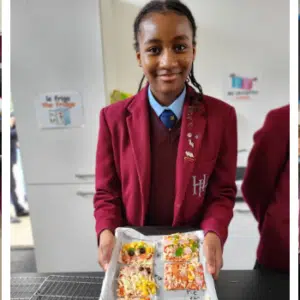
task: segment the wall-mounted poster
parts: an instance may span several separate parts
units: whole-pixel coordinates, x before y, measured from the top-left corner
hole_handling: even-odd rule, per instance
[[[61,128],[80,127],[84,124],[82,100],[80,94],[76,92],[59,92],[55,93],[51,92],[40,95],[36,106],[36,110],[38,122],[41,128]]]
[[[228,100],[248,100],[253,99],[257,97],[259,93],[258,84],[260,79],[256,76],[245,76],[242,74],[230,73],[232,74],[229,74],[226,82],[225,93],[225,98]]]

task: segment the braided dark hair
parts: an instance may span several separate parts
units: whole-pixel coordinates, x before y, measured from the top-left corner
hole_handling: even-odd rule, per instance
[[[193,37],[193,45],[196,46],[196,34],[197,28],[195,20],[189,8],[179,0],[152,0],[141,9],[134,22],[134,47],[135,51],[139,51],[138,35],[140,30],[140,25],[145,16],[151,13],[157,12],[158,13],[174,12],[179,15],[182,15],[187,17],[190,23],[192,29]],[[203,94],[202,87],[197,81],[194,74],[194,64],[192,64],[191,70],[187,80],[195,87],[196,87],[199,92],[200,100],[202,100]],[[145,78],[144,74],[140,82],[138,91],[140,91],[142,87]]]

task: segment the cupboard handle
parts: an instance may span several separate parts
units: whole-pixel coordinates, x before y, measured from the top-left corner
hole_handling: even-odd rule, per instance
[[[237,153],[247,152],[249,150],[245,149],[241,149],[237,151],[239,152]]]
[[[91,178],[95,177],[95,174],[85,173],[78,173],[74,175],[76,176],[74,177],[81,179],[87,178]]]
[[[91,191],[77,191],[76,194],[78,196],[84,197],[89,196],[94,196],[95,192]]]
[[[248,210],[236,208],[235,210],[234,208],[234,212],[243,213],[247,214],[251,212],[250,209]]]

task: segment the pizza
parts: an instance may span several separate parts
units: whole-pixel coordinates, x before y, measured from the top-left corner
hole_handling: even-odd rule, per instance
[[[202,290],[206,289],[206,283],[205,283],[203,267],[201,263],[193,263],[178,262],[174,263],[166,263],[164,267],[164,288],[167,290]]]
[[[183,262],[190,261],[194,260],[198,262],[199,260],[199,239],[196,235],[192,234],[183,234],[178,233],[163,237],[163,248],[164,260],[170,262]]]
[[[153,268],[154,267],[150,266],[127,265],[125,266],[121,267],[117,283],[118,285],[117,292],[118,300],[124,299],[149,300],[151,296],[156,294],[157,286],[153,276]]]
[[[123,244],[123,245],[120,252],[119,262],[123,264],[130,264],[134,263],[141,264],[153,264],[153,260],[154,254],[155,249],[154,246],[142,241],[136,241],[131,243]]]
[[[139,298],[141,297],[135,298],[137,297],[133,298],[129,297],[130,298],[126,297],[128,298],[117,298],[117,300],[151,300],[151,298],[149,297],[143,298],[145,297]]]

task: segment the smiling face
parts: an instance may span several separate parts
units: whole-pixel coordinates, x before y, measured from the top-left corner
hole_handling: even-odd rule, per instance
[[[191,26],[187,17],[171,12],[165,13],[153,13],[146,16],[142,21],[140,25],[138,39],[139,48],[137,52],[137,59],[151,87],[151,90],[158,101],[167,97],[173,97],[173,101],[182,92],[186,80],[190,72],[195,56],[195,46],[193,42],[193,34]]]

